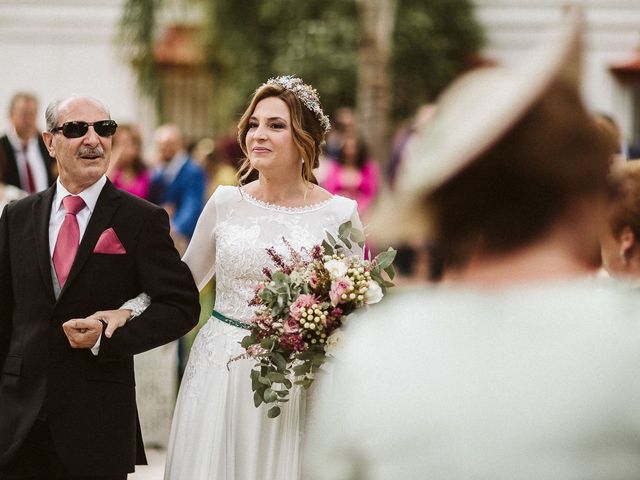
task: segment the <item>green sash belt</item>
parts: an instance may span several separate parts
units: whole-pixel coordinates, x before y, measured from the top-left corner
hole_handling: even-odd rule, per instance
[[[227,317],[214,309],[212,312],[212,316],[213,316],[219,320],[233,326],[247,330],[251,330],[252,326],[251,324],[244,323]]]

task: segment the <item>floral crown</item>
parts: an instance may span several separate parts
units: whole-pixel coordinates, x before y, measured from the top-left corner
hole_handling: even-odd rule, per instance
[[[275,78],[271,78],[262,86],[269,85],[273,85],[281,87],[293,93],[315,116],[323,128],[325,133],[330,129],[330,122],[329,117],[325,115],[320,105],[320,101],[317,91],[311,86],[306,84],[299,78],[292,75],[280,76]]]

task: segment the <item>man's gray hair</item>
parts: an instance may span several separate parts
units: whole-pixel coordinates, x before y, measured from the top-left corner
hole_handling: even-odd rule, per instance
[[[106,112],[108,119],[111,119],[110,111],[103,102],[93,97],[82,95],[74,95],[67,98],[53,101],[47,106],[45,113],[46,129],[50,131],[58,126],[58,119],[61,105],[67,103],[72,100],[82,98],[91,100],[102,108]]]

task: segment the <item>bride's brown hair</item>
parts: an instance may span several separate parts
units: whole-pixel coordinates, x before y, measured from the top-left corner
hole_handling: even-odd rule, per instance
[[[313,170],[319,166],[319,158],[322,145],[325,139],[325,130],[314,114],[293,93],[280,85],[266,84],[258,88],[241,118],[238,125],[238,142],[245,156],[238,172],[239,182],[243,183],[253,169],[250,162],[246,142],[246,136],[249,129],[249,121],[258,103],[265,98],[274,97],[281,99],[287,104],[291,118],[291,127],[293,139],[298,148],[301,157],[304,161],[302,168],[302,177],[306,182],[317,183]]]

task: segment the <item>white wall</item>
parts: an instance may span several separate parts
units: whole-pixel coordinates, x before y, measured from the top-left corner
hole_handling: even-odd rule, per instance
[[[35,92],[40,101],[40,127],[44,127],[44,110],[50,101],[75,93],[89,94],[103,100],[111,110],[112,117],[117,121],[149,122],[148,106],[143,107],[136,93],[134,76],[127,64],[120,56],[115,41],[123,0],[0,0],[0,121],[0,130],[7,128],[8,104],[13,93],[19,90]]]
[[[583,92],[590,109],[611,113],[621,125],[624,132],[628,135],[631,129],[631,100],[628,88],[618,82],[609,72],[609,66],[616,63],[628,61],[640,46],[640,0],[586,0],[581,2],[585,8],[587,29],[583,76]],[[541,41],[547,28],[561,18],[562,6],[566,2],[558,0],[474,0],[477,15],[487,34],[488,44],[485,52],[487,56],[506,63],[515,62],[530,48]]]

